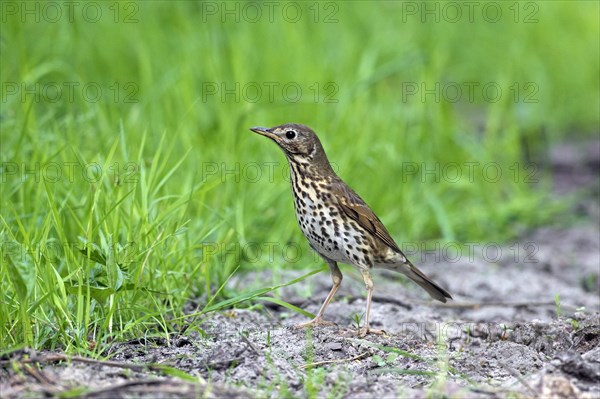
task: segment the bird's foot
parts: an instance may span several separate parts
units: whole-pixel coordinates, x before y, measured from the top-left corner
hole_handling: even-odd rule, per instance
[[[363,327],[359,329],[358,334],[359,338],[365,338],[367,334],[384,335],[389,335],[383,330],[374,329],[367,327]]]
[[[300,329],[308,327],[325,326],[336,326],[336,324],[332,322],[324,320],[319,317],[317,317],[312,320],[308,322],[296,324],[294,327],[296,329]]]

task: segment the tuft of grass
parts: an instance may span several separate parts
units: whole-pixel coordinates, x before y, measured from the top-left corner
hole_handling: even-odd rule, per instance
[[[559,294],[556,294],[555,297],[555,310],[556,316],[557,318],[561,318],[563,315],[560,298]]]
[[[65,181],[37,183],[33,177],[11,182],[12,198],[27,197],[24,202],[5,203],[7,210],[0,218],[4,252],[2,268],[10,277],[4,290],[3,311],[7,322],[2,325],[0,336],[4,346],[18,345],[24,338],[26,344],[35,347],[62,348],[74,352],[101,351],[109,340],[143,335],[149,328],[167,335],[170,329],[167,319],[181,314],[183,306],[189,299],[198,295],[196,281],[208,281],[209,287],[232,270],[213,271],[209,267],[210,259],[194,255],[212,230],[210,225],[194,222],[189,212],[190,198],[206,189],[192,183],[179,189],[166,184],[173,173],[177,172],[183,158],[169,166],[172,148],[163,135],[151,162],[145,162],[138,153],[135,174],[124,178],[111,167],[122,163],[116,160],[116,150],[121,143],[123,153],[127,149],[121,137],[115,140],[108,153],[103,156],[99,154],[89,165],[99,166],[89,176],[67,175],[62,177]],[[55,155],[54,162],[67,161],[70,151],[83,158],[75,149]],[[194,239],[185,234],[191,225],[199,234]],[[173,269],[172,265],[180,263],[187,267]],[[18,293],[10,300],[11,293]],[[212,223],[218,224],[216,216]]]

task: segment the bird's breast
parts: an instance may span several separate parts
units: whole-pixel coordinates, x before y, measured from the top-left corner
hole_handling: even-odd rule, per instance
[[[293,193],[296,216],[301,230],[308,240],[312,248],[321,255],[335,261],[354,265],[360,267],[373,264],[370,256],[362,250],[372,241],[372,237],[354,221],[349,218],[339,206],[327,188],[327,181],[318,177],[309,175],[295,165],[291,163],[291,184]]]
[[[301,230],[310,243],[311,247],[321,255],[337,262],[352,264],[356,263],[354,259],[355,251],[357,247],[356,243],[359,233],[352,234],[354,225],[342,215],[336,205],[331,203],[330,198],[326,198],[314,189],[306,188],[300,195],[294,194],[294,202],[297,220]]]

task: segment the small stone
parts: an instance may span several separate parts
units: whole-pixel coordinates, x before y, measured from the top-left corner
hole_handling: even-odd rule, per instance
[[[556,358],[555,358],[553,359],[552,359],[550,363],[552,366],[559,367],[561,366],[562,362],[560,359]]]
[[[573,318],[579,321],[584,320],[586,316],[586,314],[584,312],[578,311],[574,313]]]
[[[333,343],[328,343],[326,346],[326,348],[332,351],[338,351],[342,350],[342,346],[341,343],[337,342],[331,342]]]

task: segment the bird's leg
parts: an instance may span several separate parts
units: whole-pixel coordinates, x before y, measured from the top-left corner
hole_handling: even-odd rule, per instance
[[[362,269],[361,272],[366,286],[367,292],[367,299],[366,310],[365,323],[364,327],[359,329],[359,337],[365,337],[368,333],[375,334],[386,334],[384,330],[379,330],[371,329],[369,324],[370,320],[370,313],[372,296],[373,288],[373,282],[370,273],[368,269]]]
[[[333,285],[329,293],[321,307],[318,313],[314,319],[308,322],[302,323],[295,325],[295,328],[301,328],[320,325],[329,326],[333,326],[336,324],[329,321],[323,320],[323,316],[326,308],[332,299],[334,295],[338,289],[341,283],[343,276],[336,262],[326,259],[326,261],[330,269]]]

